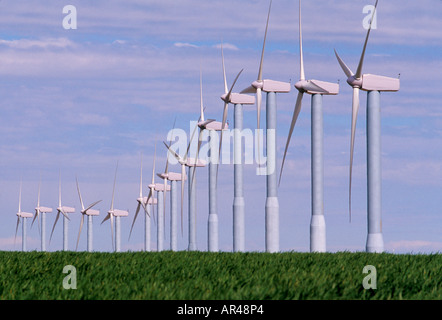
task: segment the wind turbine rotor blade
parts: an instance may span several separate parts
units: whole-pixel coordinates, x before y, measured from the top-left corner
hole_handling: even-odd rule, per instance
[[[301,0],[299,2],[299,33],[300,51],[300,80],[305,80],[304,64],[303,57],[302,38],[302,31],[301,12]]]
[[[349,218],[351,223],[351,197],[352,175],[353,157],[354,149],[355,133],[356,127],[357,117],[359,106],[359,88],[353,88],[353,97],[352,114],[351,135],[350,157],[349,186]]]
[[[61,170],[59,170],[59,199],[58,206],[61,207]]]
[[[367,33],[363,49],[358,66],[355,76],[356,79],[360,79],[362,75],[362,69],[367,45],[370,33],[371,32],[373,19],[375,14],[378,2],[378,0],[377,0],[375,4],[375,6],[373,10],[372,16],[369,27]]]
[[[113,211],[114,205],[114,198],[115,190],[116,180],[118,165],[118,160],[117,162],[114,178],[113,189],[112,196],[111,205],[111,209],[109,210]]]
[[[229,101],[230,99],[231,94],[234,87],[240,75],[243,71],[245,69],[241,69],[241,70],[237,75],[228,93],[226,97],[226,100]]]
[[[131,227],[128,239],[130,239],[134,224],[140,210],[140,203],[139,203],[136,210],[133,221]]]
[[[57,213],[55,221],[53,226],[52,229],[49,241],[49,245],[51,242],[52,236],[55,229],[55,227],[60,216],[60,211],[57,212],[59,213]]]
[[[172,153],[175,158],[179,161],[183,159],[174,151],[170,148],[171,147],[167,145],[166,142],[163,141],[164,144],[170,153]]]
[[[140,184],[139,197],[142,198],[142,166],[143,168],[142,161],[142,154],[141,152],[140,168]]]
[[[303,92],[299,90],[298,94],[292,119],[288,136],[286,144],[283,158],[280,171],[279,184],[280,184],[282,176],[283,169],[285,161],[286,155],[291,138],[297,119],[299,114],[301,110],[302,104]]]
[[[36,214],[35,214],[31,224],[31,229],[35,221],[39,215],[40,212],[39,209],[36,209]]]
[[[83,201],[82,199],[80,190],[77,178],[76,176],[76,184],[79,197],[82,209],[83,212],[84,210],[84,206]]]
[[[200,117],[201,121],[204,121],[204,112],[203,101],[202,84],[202,72],[200,68]]]
[[[104,219],[102,220],[101,224],[102,224],[106,221],[110,219],[111,215],[111,213],[108,213]]]
[[[15,245],[16,238],[18,230],[18,229],[20,222],[20,218],[21,217],[17,216],[17,220],[15,233],[14,244]]]
[[[166,164],[164,172],[167,174],[168,173],[169,157],[169,153],[167,153],[166,160]],[[175,128],[176,121],[176,117],[175,117],[172,130],[172,135],[173,137],[173,132]],[[168,150],[170,148],[172,141],[170,141],[168,146]]]
[[[95,202],[88,206],[84,211],[85,212],[86,212],[97,204],[103,200],[99,200]]]
[[[348,78],[354,75],[354,74],[351,70],[344,62],[340,57],[336,51],[337,50],[334,50],[335,54],[340,65],[342,69]]]
[[[156,141],[155,144],[154,155],[153,162],[152,175],[152,179],[151,183],[154,184],[155,182],[154,183],[155,170],[155,166],[156,150]]]
[[[190,149],[191,144],[193,140],[194,135],[198,126],[197,124],[196,126],[195,126],[190,139],[186,152],[186,153],[183,160],[186,161],[187,159],[188,153]]]
[[[223,75],[224,85],[224,93],[226,94],[228,93],[228,89],[226,77],[225,66],[224,60],[223,47],[221,43],[222,60]]]
[[[81,218],[79,231],[77,239],[76,248],[76,252],[78,249],[78,245],[82,229],[84,221],[84,214],[82,214]]]
[[[251,86],[248,87],[240,92],[242,94],[247,93],[251,94],[251,93],[255,94],[257,90],[255,87]]]
[[[270,2],[267,19],[265,33],[263,44],[261,57],[259,69],[258,76],[258,81],[262,81],[262,71],[264,55],[265,49],[266,39],[268,28],[270,14],[272,2],[272,0]]]
[[[20,184],[19,199],[18,212],[21,213],[21,200],[22,184],[22,180],[20,180]]]

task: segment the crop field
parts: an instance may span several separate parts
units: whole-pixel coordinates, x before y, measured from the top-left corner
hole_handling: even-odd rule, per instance
[[[174,252],[126,252],[120,253],[88,252],[19,252],[1,251],[0,256],[0,300],[50,300],[55,299],[116,300],[185,300],[280,300],[303,299],[348,299],[352,300],[381,299],[415,299],[442,300],[442,254],[376,254],[343,252],[335,253],[306,253],[288,252],[271,254],[255,252],[246,253]],[[363,285],[364,278],[371,275],[376,277],[376,288],[365,289]],[[375,274],[362,271],[367,264],[376,267]],[[69,270],[64,272],[65,266],[71,266]]]

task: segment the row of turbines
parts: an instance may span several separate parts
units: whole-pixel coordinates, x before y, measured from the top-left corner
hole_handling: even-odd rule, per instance
[[[302,40],[301,0],[299,0],[299,10],[300,79],[295,85],[298,93],[278,178],[277,171],[269,168],[276,168],[277,94],[290,92],[291,87],[290,83],[263,78],[263,62],[272,1],[269,6],[259,69],[257,78],[250,86],[239,93],[233,92],[234,86],[243,70],[239,72],[229,90],[227,85],[224,58],[222,53],[222,65],[224,81],[224,93],[221,97],[224,103],[222,122],[211,119],[205,119],[202,95],[202,77],[200,73],[200,116],[184,155],[180,155],[173,150],[170,143],[163,142],[167,150],[166,166],[164,172],[156,174],[163,183],[155,183],[155,169],[156,145],[155,149],[151,183],[148,186],[149,192],[147,196],[143,196],[142,159],[140,173],[140,191],[137,200],[137,206],[129,235],[129,239],[139,213],[144,212],[145,221],[144,228],[145,239],[144,250],[151,251],[151,217],[157,226],[157,251],[164,251],[165,229],[165,212],[167,192],[170,192],[170,249],[176,252],[178,237],[178,182],[181,181],[181,233],[183,233],[183,203],[186,179],[188,183],[188,250],[197,250],[196,214],[197,210],[196,191],[196,172],[198,167],[208,166],[209,178],[208,251],[219,252],[218,241],[217,187],[219,158],[224,130],[228,129],[227,116],[229,103],[234,105],[234,132],[233,136],[234,164],[233,235],[233,251],[238,252],[245,251],[245,202],[243,188],[243,165],[240,159],[243,153],[240,133],[243,129],[243,106],[257,105],[257,128],[260,129],[260,114],[262,102],[262,92],[266,92],[266,153],[267,157],[265,219],[265,251],[270,252],[279,252],[279,214],[278,187],[282,177],[284,164],[291,139],[302,104],[304,93],[311,94],[311,180],[312,212],[310,226],[310,252],[326,252],[326,228],[324,216],[323,193],[323,95],[337,95],[339,91],[339,84],[316,80],[307,80],[305,75]],[[381,161],[380,92],[395,92],[399,90],[400,84],[399,79],[370,74],[363,74],[363,65],[371,27],[371,22],[366,35],[361,56],[355,74],[343,61],[335,50],[335,54],[339,64],[347,77],[347,82],[353,89],[349,173],[349,216],[351,222],[351,195],[353,155],[357,117],[360,104],[360,90],[367,91],[367,229],[366,252],[384,252],[382,229],[381,208]],[[115,175],[111,207],[103,221],[110,220],[113,246],[115,251],[120,251],[121,235],[120,218],[128,215],[128,211],[114,209],[115,184],[117,171]],[[26,218],[41,216],[42,251],[45,249],[45,214],[53,209],[41,206],[39,199],[35,215],[21,211],[21,185],[16,233],[21,218],[23,222],[22,249],[26,251]],[[99,211],[92,208],[101,200],[86,206],[85,208],[77,179],[77,189],[81,205],[81,220],[77,243],[77,249],[85,217],[87,215],[87,250],[92,252],[92,226],[93,216],[99,215]],[[61,205],[61,183],[60,181],[59,200],[53,231],[60,215],[64,215],[63,240],[63,249],[67,251],[67,237],[69,216],[75,209]],[[209,162],[198,158],[203,135],[206,129],[209,135]],[[189,150],[197,127],[199,128],[197,152],[195,157],[189,157]],[[169,172],[169,156],[175,157],[181,167],[181,172]],[[376,0],[373,12],[374,17],[378,4]]]

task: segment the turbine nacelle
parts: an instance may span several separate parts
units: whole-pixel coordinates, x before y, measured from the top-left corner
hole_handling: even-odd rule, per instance
[[[165,185],[161,183],[156,183],[158,184],[155,184],[154,190],[157,191],[170,191],[170,185],[166,185],[166,188]]]
[[[248,105],[254,105],[255,103],[255,98],[256,97],[245,94],[237,93],[231,93],[229,97],[229,99],[227,99],[228,94],[223,94],[221,97],[222,100],[227,103],[237,104]]]
[[[53,210],[54,209],[42,206],[39,206],[35,208],[36,213],[37,212],[46,213],[51,213]]]
[[[241,95],[243,93],[256,93],[258,88],[265,92],[286,93],[290,92],[291,88],[290,83],[272,80],[266,79],[264,80],[257,80],[252,82],[251,86],[241,91]]]
[[[75,213],[75,208],[64,206],[59,206],[61,207],[57,207],[57,211],[64,213]]]
[[[172,181],[181,181],[182,179],[182,175],[181,173],[169,172],[167,173],[156,174],[160,177],[160,178],[165,179]],[[187,178],[185,174],[184,179],[185,181]]]
[[[15,214],[19,217],[26,218],[32,218],[33,216],[33,214],[32,213],[24,212],[19,212]]]
[[[202,160],[203,159],[187,158],[186,161],[185,165],[189,167],[202,167],[206,166],[206,161]]]
[[[362,74],[362,84],[360,89],[366,91],[375,91],[392,92],[397,92],[400,88],[400,79],[370,74]]]
[[[213,119],[209,119],[209,120],[199,122],[198,125],[201,130],[206,130],[204,129],[211,130],[219,131],[223,130],[222,125],[222,123]],[[224,130],[228,128],[227,122],[224,126]]]
[[[310,94],[336,95],[339,93],[339,85],[336,83],[332,83],[323,81],[315,80],[300,80],[295,84],[295,88],[300,91],[309,93]]]
[[[126,210],[112,209],[114,210],[110,210],[109,209],[108,214],[112,215],[116,217],[119,216],[124,217],[129,215],[128,211]]]
[[[93,209],[89,209],[85,211],[81,211],[81,213],[89,216],[97,216],[101,213],[99,212],[101,211]]]

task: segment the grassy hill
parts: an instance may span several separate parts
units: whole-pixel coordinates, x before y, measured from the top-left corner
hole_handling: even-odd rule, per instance
[[[167,300],[172,299],[253,300],[320,299],[442,299],[442,254],[414,255],[376,254],[343,252],[339,253],[304,253],[288,252],[275,254],[252,252],[248,253],[170,252],[125,252],[121,253],[53,252],[12,252],[2,251],[0,255],[0,299],[5,300],[19,299],[38,300],[67,299],[106,299],[136,300],[141,299]],[[363,273],[363,267],[370,264],[376,268],[377,289],[364,289],[362,284],[364,277],[374,274]],[[63,282],[66,277],[73,277],[72,271],[63,272],[63,268],[68,265],[74,266],[76,271],[76,289],[64,289]],[[68,284],[73,285],[72,280]]]

